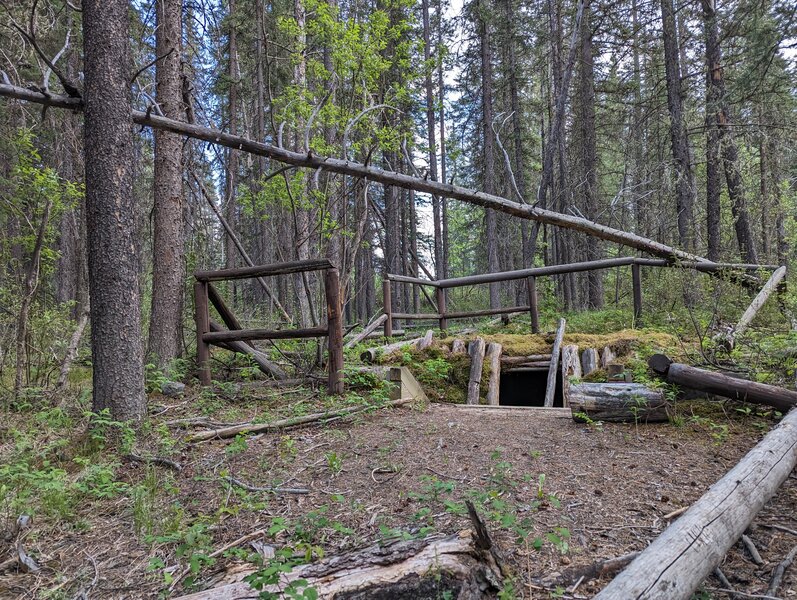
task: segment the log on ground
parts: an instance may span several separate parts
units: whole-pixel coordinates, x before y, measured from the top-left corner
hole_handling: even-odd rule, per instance
[[[379,347],[370,348],[361,353],[360,357],[363,362],[370,364],[375,362],[379,356],[386,356],[402,348],[417,344],[423,338],[417,337],[404,340]]]
[[[570,385],[568,389],[568,399],[574,420],[579,421],[633,422],[638,423],[668,421],[668,405],[661,391],[651,389],[641,384],[625,383],[582,383]]]
[[[281,575],[280,584],[266,587],[264,591],[278,593],[297,580],[307,580],[304,589],[314,588],[319,598],[354,599],[377,598],[405,599],[450,597],[462,600],[478,600],[495,596],[504,577],[501,567],[490,548],[483,548],[478,533],[467,530],[455,535],[374,545],[360,550],[337,556],[330,556],[317,563],[296,568],[289,573]],[[242,580],[256,569],[237,569],[230,579],[215,588],[181,597],[177,600],[228,600],[258,597],[258,593]]]
[[[612,600],[616,598],[686,600],[692,597],[693,592],[723,559],[762,508],[789,476],[797,463],[797,411],[790,411],[782,421],[733,468],[655,540],[616,578],[596,596],[596,600]]]
[[[649,366],[657,373],[664,376],[667,382],[706,393],[718,395],[741,401],[771,406],[783,412],[788,411],[797,404],[797,392],[776,386],[749,381],[679,363],[674,363],[664,355],[657,354],[652,356],[648,361]]]

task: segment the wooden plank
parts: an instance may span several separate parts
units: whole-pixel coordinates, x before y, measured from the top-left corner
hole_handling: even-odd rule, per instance
[[[242,330],[243,328],[237,318],[227,306],[217,289],[212,283],[208,283],[207,287],[208,293],[208,297],[211,303],[216,309],[223,322],[226,326],[228,330]],[[215,329],[211,327],[210,331],[221,331],[221,328]],[[253,345],[247,342],[243,342],[247,345],[254,349]]]
[[[198,281],[216,281],[233,280],[289,274],[300,272],[330,269],[334,265],[327,259],[310,259],[310,260],[276,263],[251,267],[246,267],[209,271],[197,271],[193,274]]]
[[[559,362],[559,354],[565,331],[566,321],[564,318],[560,318],[554,343],[552,350],[552,355],[548,375],[544,405],[546,407],[553,407],[556,385]]]
[[[314,327],[310,328],[277,330],[256,329],[229,331],[206,333],[201,337],[206,343],[213,344],[221,342],[276,339],[297,339],[327,337],[328,333],[327,327]]]
[[[332,395],[341,395],[344,391],[343,369],[344,365],[342,319],[339,277],[338,270],[334,268],[326,270],[324,278],[325,292],[327,306],[328,354],[328,392]]]
[[[365,339],[385,322],[387,318],[386,314],[380,315],[373,321],[363,329],[364,330],[352,338],[344,345],[344,348],[352,348]]]
[[[471,364],[467,398],[467,404],[472,405],[479,405],[479,398],[480,386],[485,349],[485,342],[483,338],[479,337],[469,343],[469,353],[471,360]]]
[[[207,283],[199,281],[194,283],[195,313],[196,334],[197,342],[197,361],[199,372],[199,378],[201,386],[206,386],[211,384],[210,360],[210,348],[208,343],[204,338],[210,330],[210,326]]]
[[[485,359],[490,368],[490,374],[488,384],[488,388],[486,400],[488,405],[498,405],[500,397],[501,361],[502,345],[498,343],[493,342],[488,345],[486,350]]]
[[[720,563],[765,504],[771,498],[797,465],[797,411],[791,410],[783,420],[732,469],[657,538],[621,573],[596,596],[594,600],[613,600],[617,598],[687,600],[692,597],[693,592]]]

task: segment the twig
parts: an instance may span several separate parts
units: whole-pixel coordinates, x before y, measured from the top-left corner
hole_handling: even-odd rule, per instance
[[[247,491],[254,492],[265,492],[277,494],[289,494],[300,495],[309,494],[310,490],[306,488],[292,488],[270,487],[256,487],[229,476],[223,477],[223,479],[233,486],[239,487]]]
[[[760,566],[764,564],[764,561],[760,555],[754,543],[748,535],[742,533],[741,540],[750,555],[752,560],[756,565]]]
[[[664,515],[662,518],[665,520],[669,520],[675,517],[679,516],[688,510],[688,506],[684,507],[682,507]]]
[[[791,529],[781,525],[775,524],[759,524],[764,527],[781,531],[797,536],[797,530]]]
[[[797,546],[794,546],[784,559],[784,560],[780,562],[773,572],[767,592],[767,594],[774,596],[777,595],[778,589],[780,588],[785,572],[794,561],[794,560],[797,555]]]
[[[266,531],[261,529],[242,536],[225,545],[209,554],[209,558],[215,558],[221,555],[226,551],[244,544],[266,535]],[[169,591],[173,591],[180,581],[190,572],[190,568],[188,567],[182,569],[178,575],[176,575],[169,587]]]
[[[738,597],[747,599],[770,600],[783,600],[780,598],[769,595],[750,594],[732,589],[721,588],[705,587],[706,591],[723,593],[728,594],[734,594]]]
[[[145,464],[156,464],[173,470],[177,472],[182,472],[182,465],[179,463],[163,457],[143,457],[130,453],[132,454],[125,455],[126,458],[134,462]]]
[[[724,588],[733,589],[733,587],[727,578],[722,571],[719,566],[714,569],[714,574]],[[736,600],[738,597],[736,593],[732,593],[731,596],[731,600]]]
[[[333,418],[339,418],[353,415],[377,408],[398,406],[415,401],[411,397],[397,400],[392,400],[376,406],[372,405],[348,407],[334,411],[330,411],[280,420],[269,423],[250,423],[208,431],[195,433],[188,436],[188,441],[197,442],[234,437],[240,433],[257,433],[282,429],[312,423],[329,421]]]
[[[130,79],[131,86],[142,73],[157,62],[166,58],[174,52],[175,48],[173,46],[169,51],[159,56],[147,63],[138,70],[136,72]]]

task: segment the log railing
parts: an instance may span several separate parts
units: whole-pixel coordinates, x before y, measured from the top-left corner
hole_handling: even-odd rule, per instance
[[[438,320],[440,330],[446,331],[448,319],[461,319],[524,312],[530,313],[532,333],[539,333],[539,318],[536,279],[541,277],[627,266],[631,266],[633,293],[633,309],[635,321],[639,321],[642,316],[642,288],[641,267],[661,267],[691,269],[700,272],[713,272],[725,271],[732,273],[778,269],[778,265],[765,265],[724,263],[674,262],[662,259],[649,259],[632,257],[615,258],[484,274],[438,280],[432,280],[387,273],[383,282],[384,336],[392,337],[394,319],[415,320]],[[454,312],[447,311],[445,290],[460,287],[526,279],[529,305]],[[437,313],[412,313],[392,312],[391,282],[430,287],[435,288]]]
[[[196,280],[194,290],[197,345],[197,360],[199,367],[199,378],[202,385],[211,385],[210,358],[210,345],[231,349],[231,343],[246,343],[256,340],[295,339],[328,337],[328,389],[331,394],[343,393],[343,339],[339,273],[327,259],[308,260],[212,271],[198,271],[194,274]],[[327,322],[325,326],[297,329],[272,330],[260,329],[243,329],[235,316],[224,302],[212,282],[245,279],[305,272],[324,271],[324,284],[327,307]],[[212,303],[227,327],[226,331],[210,321],[209,308]]]

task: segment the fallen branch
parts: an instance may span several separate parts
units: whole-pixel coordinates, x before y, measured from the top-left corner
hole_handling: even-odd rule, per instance
[[[731,377],[723,374],[672,362],[669,358],[661,354],[656,354],[649,359],[648,363],[652,370],[665,378],[667,382],[704,392],[718,395],[741,401],[771,406],[785,413],[797,404],[797,392],[774,386]]]
[[[387,314],[382,314],[363,329],[364,330],[348,341],[344,346],[344,348],[352,348],[365,339],[374,331],[384,323],[387,318]]]
[[[585,566],[577,566],[566,570],[558,576],[544,578],[539,582],[546,587],[553,587],[565,585],[584,579],[587,580],[596,579],[613,574],[623,568],[636,558],[641,553],[637,552],[633,552],[617,557],[597,561]]]
[[[786,570],[791,566],[797,556],[797,546],[794,546],[785,558],[778,565],[773,572],[767,592],[767,595],[776,596],[782,583],[782,580]]]
[[[287,494],[300,495],[309,494],[310,490],[306,488],[293,488],[271,487],[259,487],[248,484],[230,476],[223,477],[223,479],[233,486],[238,487],[250,492],[264,492],[276,494]]]
[[[182,472],[182,465],[179,463],[163,457],[144,457],[130,453],[124,457],[134,462],[145,464],[156,464],[173,470],[177,472]]]
[[[202,432],[195,433],[188,436],[187,441],[192,442],[199,442],[214,439],[223,439],[233,437],[241,433],[257,433],[282,429],[357,414],[377,408],[399,406],[410,403],[414,400],[405,398],[386,402],[379,405],[374,405],[349,407],[337,410],[284,419],[268,423],[248,423]]]

